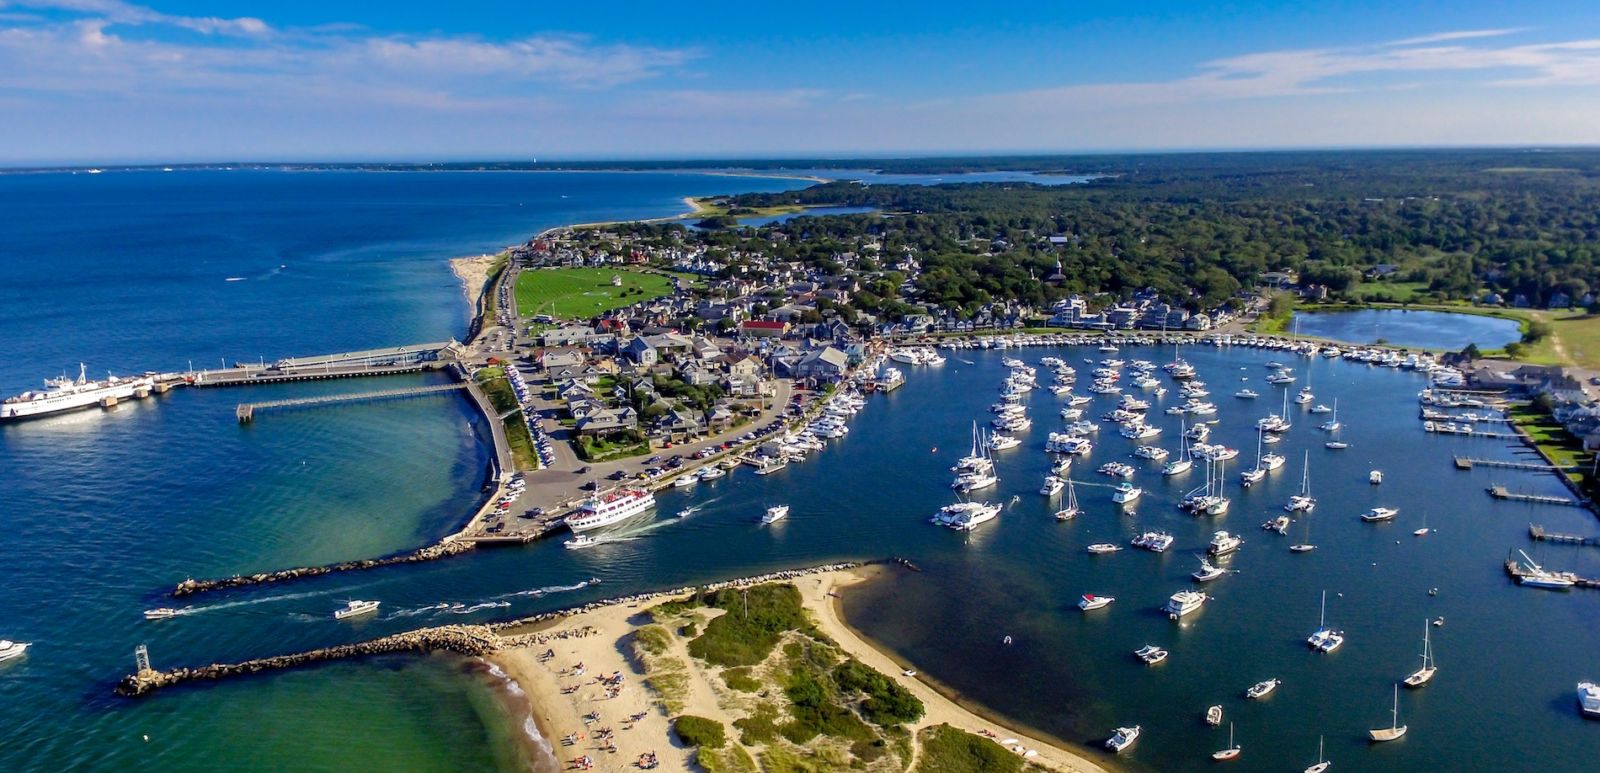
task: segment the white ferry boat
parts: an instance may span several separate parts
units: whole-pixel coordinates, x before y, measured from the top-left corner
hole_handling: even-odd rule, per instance
[[[80,374],[76,380],[63,376],[45,381],[45,390],[24,392],[0,402],[0,420],[18,420],[91,407],[107,400],[119,400],[133,398],[138,391],[153,389],[154,383],[150,377],[125,378],[110,376],[104,381],[95,381],[87,379],[85,366],[80,363]]]
[[[591,497],[584,502],[577,513],[566,518],[566,524],[575,533],[599,528],[616,523],[653,507],[656,500],[651,492],[640,489],[624,488]]]

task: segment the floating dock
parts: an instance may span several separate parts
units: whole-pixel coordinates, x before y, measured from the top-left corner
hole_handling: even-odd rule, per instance
[[[1542,526],[1529,523],[1530,537],[1537,541],[1545,541],[1570,544],[1593,546],[1600,546],[1600,537],[1588,537],[1577,535],[1548,532]]]
[[[236,417],[239,423],[251,423],[256,412],[264,410],[320,406],[348,402],[384,400],[422,396],[460,390],[468,387],[464,381],[450,384],[434,385],[408,388],[326,395],[250,403],[241,403],[236,408]]]
[[[1486,467],[1558,473],[1576,468],[1541,463],[1506,461],[1457,456],[1453,456],[1453,460],[1457,469],[1470,470],[1476,467]]]
[[[1557,496],[1513,493],[1503,486],[1495,485],[1487,488],[1487,492],[1496,499],[1544,504],[1572,506],[1583,506],[1582,502],[1571,498]]]

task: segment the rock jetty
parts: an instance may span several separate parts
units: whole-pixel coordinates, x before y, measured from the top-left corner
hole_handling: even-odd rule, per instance
[[[500,635],[502,631],[564,618],[603,607],[681,597],[694,593],[783,581],[861,566],[862,562],[841,562],[805,568],[780,571],[702,585],[622,596],[512,620],[482,625],[452,625],[424,628],[361,642],[228,664],[214,664],[193,668],[179,668],[166,671],[147,670],[123,677],[116,686],[116,693],[130,697],[138,697],[159,689],[186,682],[207,681],[291,668],[339,659],[394,653],[444,651],[470,657],[482,657],[503,649],[541,643],[553,638],[591,635],[592,631],[578,630],[547,633]],[[231,578],[243,580],[234,586],[256,584],[248,578]],[[325,567],[320,573],[333,570]]]
[[[203,592],[260,585],[312,577],[339,572],[370,569],[395,565],[426,562],[453,556],[475,549],[475,543],[463,540],[446,540],[412,552],[381,558],[350,561],[324,566],[295,568],[248,575],[236,575],[228,578],[199,580],[189,578],[179,583],[170,594],[174,597],[180,598]]]

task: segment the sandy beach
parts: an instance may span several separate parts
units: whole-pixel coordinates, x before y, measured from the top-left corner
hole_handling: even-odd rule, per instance
[[[486,254],[475,257],[454,258],[450,260],[452,270],[461,282],[470,307],[475,310],[479,309],[481,299],[486,290],[493,267],[499,256]]]
[[[563,769],[572,769],[579,758],[589,757],[594,770],[636,770],[642,757],[653,752],[661,770],[696,770],[694,749],[683,747],[670,732],[670,720],[657,693],[646,684],[644,667],[635,655],[633,633],[652,621],[646,611],[666,598],[635,603],[621,603],[586,611],[544,625],[534,645],[505,650],[488,658],[526,691],[538,729],[551,743]],[[818,629],[851,656],[894,679],[924,703],[925,717],[907,728],[914,732],[942,723],[1002,742],[1018,753],[1035,752],[1027,759],[1044,769],[1076,773],[1105,770],[1100,765],[1066,748],[1009,730],[962,707],[915,678],[903,676],[905,667],[870,645],[843,621],[837,608],[838,592],[885,569],[878,566],[813,574],[792,580]],[[729,725],[747,715],[748,696],[732,691],[714,669],[687,655],[687,638],[674,635],[667,651],[658,656],[688,664],[684,688],[673,697],[682,704],[672,713],[708,717]],[[730,743],[737,746],[739,733],[729,732]],[[917,748],[907,769],[916,768]],[[533,629],[504,634],[529,634]],[[747,749],[756,758],[759,748]]]

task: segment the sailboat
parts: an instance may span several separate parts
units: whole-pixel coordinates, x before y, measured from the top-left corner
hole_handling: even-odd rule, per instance
[[[1315,544],[1309,542],[1309,529],[1310,523],[1308,518],[1305,522],[1305,528],[1302,542],[1291,545],[1289,549],[1294,553],[1305,553],[1310,552],[1316,548]]]
[[[1231,504],[1230,500],[1223,495],[1223,488],[1225,484],[1225,461],[1220,459],[1215,462],[1217,470],[1215,478],[1215,492],[1209,496],[1204,510],[1205,514],[1214,516],[1226,514]]]
[[[1345,640],[1344,633],[1329,629],[1325,623],[1326,599],[1326,590],[1322,590],[1321,610],[1319,614],[1319,629],[1306,639],[1307,644],[1313,649],[1323,653],[1330,653],[1341,647]]]
[[[1180,455],[1178,459],[1167,463],[1162,470],[1164,476],[1173,476],[1185,473],[1191,470],[1193,465],[1189,449],[1188,434],[1185,422],[1181,422],[1180,443]]]
[[[1241,747],[1234,742],[1234,727],[1232,722],[1230,722],[1230,729],[1229,744],[1227,748],[1213,753],[1212,758],[1219,761],[1225,761],[1237,758],[1241,752]]]
[[[1257,462],[1254,468],[1241,472],[1241,484],[1243,488],[1248,488],[1264,479],[1268,471],[1262,462],[1263,452],[1262,440],[1265,434],[1265,429],[1258,428]]]
[[[1427,535],[1431,531],[1429,527],[1427,527],[1427,514],[1425,510],[1423,517],[1423,526],[1413,531],[1414,536],[1418,536],[1419,537]]]
[[[1299,493],[1290,497],[1289,502],[1284,506],[1284,510],[1290,512],[1304,512],[1309,513],[1314,510],[1317,501],[1311,497],[1309,487],[1309,451],[1307,451],[1304,458],[1303,467],[1302,485]]]
[[[1324,431],[1335,432],[1340,429],[1341,425],[1338,419],[1338,401],[1336,397],[1334,404],[1331,419],[1318,427]]]
[[[1404,679],[1402,683],[1409,688],[1419,688],[1428,684],[1434,676],[1437,670],[1433,657],[1429,632],[1430,627],[1425,620],[1424,634],[1424,647],[1422,655],[1422,667]]]
[[[1324,738],[1319,735],[1319,748],[1318,761],[1312,765],[1304,769],[1304,773],[1323,773],[1331,766],[1331,762],[1324,759]]]
[[[1373,742],[1385,742],[1399,739],[1407,733],[1407,726],[1398,724],[1398,683],[1394,688],[1394,695],[1392,711],[1392,723],[1390,728],[1379,728],[1369,730],[1369,739]]]
[[[1080,511],[1079,505],[1076,497],[1074,483],[1069,477],[1066,481],[1067,500],[1066,505],[1055,511],[1055,519],[1058,521],[1065,521],[1070,520],[1078,515]]]

